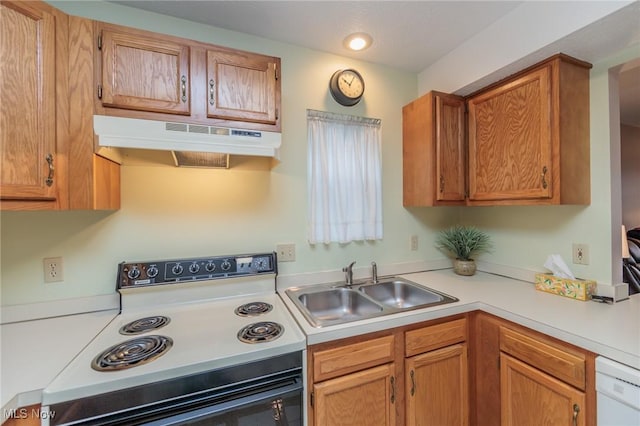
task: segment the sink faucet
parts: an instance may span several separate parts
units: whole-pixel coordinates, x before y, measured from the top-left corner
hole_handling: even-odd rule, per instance
[[[378,280],[377,265],[375,261],[371,263],[372,269],[372,281],[374,284],[378,283]]]
[[[350,287],[353,283],[353,269],[352,271],[353,265],[357,262],[353,261],[348,266],[343,268],[342,270],[345,274],[345,281],[347,286]]]

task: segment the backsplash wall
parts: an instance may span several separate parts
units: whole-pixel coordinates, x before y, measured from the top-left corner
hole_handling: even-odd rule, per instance
[[[274,250],[277,243],[296,243],[296,262],[279,264],[281,274],[337,270],[355,259],[357,267],[366,269],[373,259],[381,265],[444,258],[432,245],[438,229],[459,221],[480,225],[494,236],[495,249],[481,260],[523,269],[540,270],[547,254],[559,253],[569,261],[572,241],[591,245],[591,265],[575,268],[576,275],[610,284],[612,273],[611,173],[609,164],[608,69],[638,54],[632,47],[595,66],[591,73],[592,204],[588,206],[437,208],[402,208],[402,152],[401,107],[418,96],[418,75],[354,60],[102,2],[50,2],[67,13],[271,55],[282,57],[282,87],[283,141],[280,163],[270,169],[265,162],[238,158],[231,160],[240,165],[229,170],[178,169],[134,152],[122,168],[122,209],[116,212],[2,212],[0,217],[1,237],[1,306],[110,294],[115,290],[116,264],[124,260],[141,260]],[[372,242],[310,246],[306,240],[306,109],[317,109],[382,119],[384,240]],[[356,67],[366,79],[366,92],[362,103],[352,108],[339,107],[328,94],[328,81],[335,69]],[[42,257],[63,256],[65,282],[48,284],[43,283]],[[410,236],[419,235],[419,250],[410,251]]]

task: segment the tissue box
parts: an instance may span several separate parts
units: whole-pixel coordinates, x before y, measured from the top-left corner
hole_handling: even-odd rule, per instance
[[[591,296],[596,293],[597,285],[596,281],[591,280],[573,279],[560,278],[549,274],[536,274],[535,288],[538,290],[555,294],[583,301],[591,299]]]

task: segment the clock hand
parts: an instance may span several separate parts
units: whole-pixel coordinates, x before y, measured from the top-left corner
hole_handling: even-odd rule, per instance
[[[351,86],[352,82],[354,81],[355,77],[353,74],[352,77],[349,83],[348,82],[349,86]]]
[[[347,81],[346,78],[343,77],[342,79],[347,85],[351,86],[351,82]]]

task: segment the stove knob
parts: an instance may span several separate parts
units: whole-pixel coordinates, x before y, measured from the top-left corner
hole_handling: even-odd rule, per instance
[[[149,278],[153,278],[157,276],[159,271],[157,267],[158,266],[152,265],[148,267],[147,271],[147,275]]]
[[[178,275],[182,274],[183,270],[183,266],[178,263],[172,267],[172,272],[174,275]]]
[[[189,272],[193,274],[195,274],[200,270],[200,266],[196,263],[192,263],[189,267]]]
[[[228,271],[231,267],[231,263],[227,260],[226,259],[222,262],[221,267],[223,271]]]
[[[209,260],[205,266],[206,271],[209,272],[213,272],[216,268],[216,266],[214,262]]]
[[[140,277],[141,273],[141,272],[136,266],[132,266],[127,275],[129,279],[130,279],[134,280]]]

